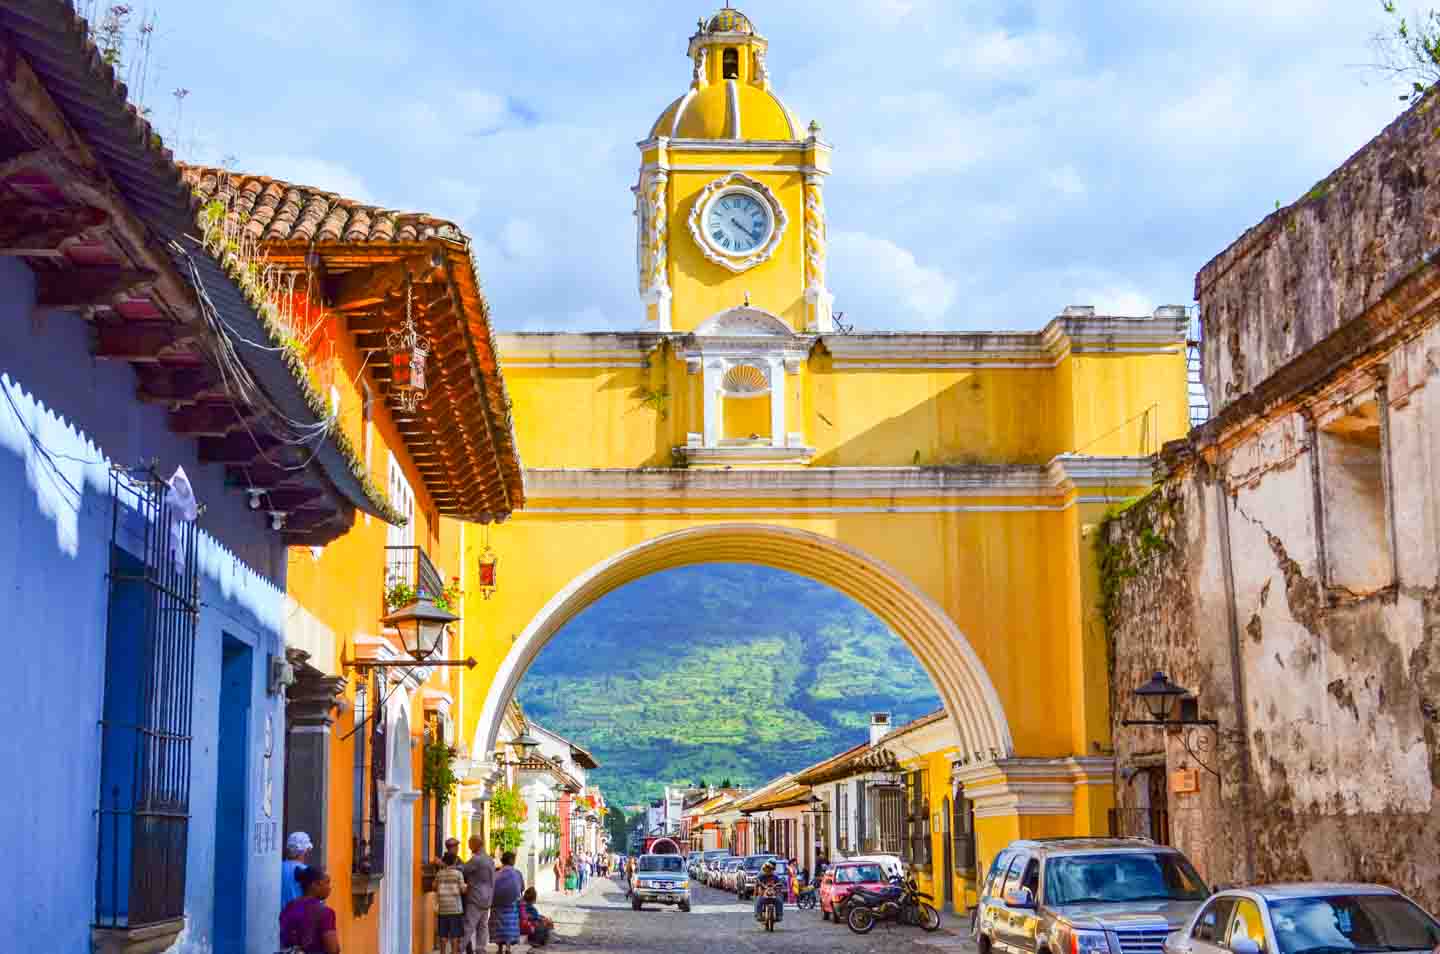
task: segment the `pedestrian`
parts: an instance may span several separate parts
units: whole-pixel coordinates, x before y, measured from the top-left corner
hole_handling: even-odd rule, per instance
[[[463,932],[465,943],[471,946],[474,954],[485,954],[489,942],[488,921],[493,898],[495,874],[494,863],[485,851],[483,839],[477,835],[471,835],[468,844],[471,856],[462,868],[466,885]]]
[[[297,874],[303,893],[283,909],[279,917],[281,949],[288,954],[341,954],[335,912],[325,903],[331,892],[331,881],[324,870],[316,866],[306,866]]]
[[[512,850],[502,854],[500,869],[495,873],[492,907],[496,923],[495,940],[498,946],[498,954],[513,954],[513,947],[520,939],[520,904],[525,891],[524,877],[515,866],[516,855]]]
[[[555,882],[555,890],[557,893],[562,891],[564,886],[564,861],[563,857],[557,856],[553,866]]]
[[[576,869],[573,862],[567,860],[565,868],[565,892],[568,896],[576,891],[578,882]]]
[[[463,954],[464,936],[464,905],[465,883],[458,856],[459,840],[452,837],[445,841],[446,852],[439,860],[439,867],[435,876],[435,890],[437,901],[437,940],[440,954]]]
[[[298,877],[300,871],[307,867],[313,848],[313,843],[308,833],[297,831],[291,833],[287,838],[282,862],[281,905],[282,910],[293,901],[300,897],[303,893]]]
[[[541,915],[535,905],[537,894],[534,887],[530,887],[525,890],[521,907],[521,933],[529,938],[529,942],[532,947],[543,946],[547,943],[553,930],[554,925],[552,920]]]

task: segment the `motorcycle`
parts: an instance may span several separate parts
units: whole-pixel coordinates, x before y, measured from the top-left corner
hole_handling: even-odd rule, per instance
[[[778,917],[779,903],[779,890],[776,884],[768,884],[763,890],[762,896],[761,909],[757,916],[767,932],[773,932],[775,923]]]
[[[917,882],[911,876],[900,883],[901,892],[898,899],[888,893],[856,891],[847,899],[846,922],[850,929],[857,934],[867,934],[878,921],[892,921],[904,925],[917,926],[928,933],[936,931],[940,926],[940,917],[935,908],[926,902],[933,899],[919,891]]]
[[[796,897],[796,904],[799,909],[807,910],[815,908],[818,903],[818,884],[815,880],[805,884],[800,885]]]

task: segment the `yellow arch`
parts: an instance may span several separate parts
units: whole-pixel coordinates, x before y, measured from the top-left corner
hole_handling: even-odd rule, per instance
[[[987,754],[993,760],[1013,755],[1013,739],[998,693],[969,641],[940,606],[890,566],[834,539],[799,529],[755,524],[722,524],[676,531],[647,540],[618,553],[577,576],[539,611],[515,642],[490,683],[475,734],[473,752],[495,752],[503,713],[527,670],[550,639],[582,610],[620,586],[661,570],[706,563],[745,563],[762,565],[808,577],[847,594],[887,623],[906,643],[930,675],[956,727],[962,751]]]

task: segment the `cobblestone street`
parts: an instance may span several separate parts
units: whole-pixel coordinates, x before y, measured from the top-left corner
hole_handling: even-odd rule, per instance
[[[553,895],[542,898],[541,911],[555,920],[558,935],[552,947],[573,954],[624,952],[628,954],[798,954],[842,952],[849,954],[932,954],[937,951],[973,952],[973,946],[959,934],[960,923],[946,914],[940,931],[928,936],[915,928],[889,928],[881,924],[865,937],[820,919],[819,910],[799,911],[789,906],[774,935],[766,934],[753,918],[750,902],[738,902],[732,894],[696,886],[692,911],[688,915],[671,908],[649,906],[637,913],[630,908],[621,882],[602,879],[591,883],[580,897]]]

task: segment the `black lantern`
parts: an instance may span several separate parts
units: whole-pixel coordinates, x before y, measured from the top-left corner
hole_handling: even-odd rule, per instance
[[[381,619],[382,624],[394,627],[399,633],[405,651],[417,661],[422,663],[437,653],[446,625],[458,621],[459,617],[438,608],[428,596],[421,594],[415,602]]]
[[[528,731],[524,731],[518,736],[511,740],[509,744],[519,750],[521,759],[526,759],[532,757],[541,744],[539,740],[530,735]]]
[[[807,803],[807,813],[818,817],[829,813],[829,807],[827,802],[812,793]]]
[[[1134,695],[1141,699],[1156,723],[1163,723],[1169,720],[1177,700],[1189,695],[1188,691],[1172,683],[1163,672],[1156,671],[1148,682],[1134,690]]]

